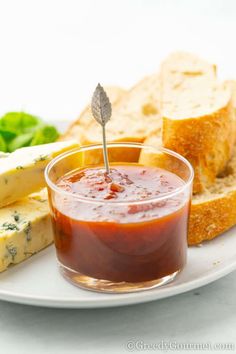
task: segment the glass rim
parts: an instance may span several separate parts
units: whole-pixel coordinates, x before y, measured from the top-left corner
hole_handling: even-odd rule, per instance
[[[124,146],[136,148],[143,148],[152,149],[172,156],[176,158],[185,164],[189,170],[190,174],[186,182],[183,180],[184,183],[183,186],[177,188],[170,192],[163,193],[161,196],[157,196],[145,199],[146,200],[129,200],[125,201],[109,200],[98,200],[91,198],[81,196],[81,195],[66,191],[59,187],[50,179],[49,174],[54,165],[63,159],[71,155],[79,152],[88,151],[96,149],[102,149],[102,144],[98,144],[84,145],[65,152],[59,155],[52,159],[46,167],[44,174],[47,186],[55,192],[59,193],[77,200],[84,202],[96,204],[105,204],[130,205],[134,204],[137,205],[150,203],[162,201],[166,199],[174,196],[178,194],[186,189],[192,184],[194,176],[194,171],[192,166],[186,158],[179,154],[169,149],[162,147],[157,147],[150,145],[141,143],[131,142],[117,142],[115,143],[107,143],[107,148],[112,147],[119,147]]]

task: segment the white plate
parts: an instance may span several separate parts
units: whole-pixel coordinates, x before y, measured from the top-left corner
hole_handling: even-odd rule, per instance
[[[59,273],[57,267],[55,251],[53,246],[49,247],[43,251],[20,264],[12,267],[5,272],[0,274],[0,299],[13,302],[34,305],[51,307],[72,308],[93,308],[119,306],[131,304],[147,302],[179,294],[202,286],[220,278],[236,269],[236,227],[208,243],[204,243],[202,247],[191,247],[188,251],[188,262],[186,267],[177,277],[174,282],[156,289],[141,292],[126,294],[106,294],[92,292],[80,289],[65,281]],[[57,124],[58,128],[63,131],[68,123],[64,122],[52,122]]]
[[[56,257],[53,245],[24,262],[11,268],[0,275],[0,299],[25,304],[51,307],[72,308],[92,308],[118,306],[146,302],[171,296],[185,292],[209,283],[227,274],[236,269],[236,227],[232,229],[209,243],[205,243],[202,247],[191,247],[188,251],[188,262],[186,268],[177,277],[174,282],[160,288],[141,292],[126,294],[108,294],[91,292],[77,288],[66,281],[59,273],[57,269]]]

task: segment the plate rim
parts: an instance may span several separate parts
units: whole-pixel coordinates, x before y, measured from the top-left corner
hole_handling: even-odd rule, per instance
[[[73,309],[81,309],[104,308],[133,305],[145,303],[170,297],[196,289],[213,282],[227,275],[236,270],[236,256],[232,261],[224,266],[217,266],[216,264],[214,271],[209,270],[202,276],[184,283],[178,284],[173,286],[173,282],[159,288],[124,294],[114,294],[102,293],[103,298],[102,299],[94,298],[95,299],[80,300],[73,298],[67,300],[62,298],[54,299],[56,298],[48,296],[46,297],[29,295],[15,292],[0,290],[0,300],[19,304],[52,308]],[[82,291],[90,291],[79,288]],[[178,274],[176,278],[178,280]],[[101,293],[96,293],[100,295]]]

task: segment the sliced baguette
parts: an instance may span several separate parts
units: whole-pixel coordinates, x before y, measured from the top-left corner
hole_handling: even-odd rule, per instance
[[[206,240],[210,240],[227,230],[236,224],[236,146],[233,151],[233,155],[224,172],[220,176],[216,178],[215,183],[209,187],[202,193],[193,196],[190,217],[188,239],[188,244],[192,245],[200,243]]]
[[[122,142],[126,141],[143,142],[150,132],[159,128],[161,122],[159,116],[159,104],[160,100],[159,97],[160,93],[159,86],[159,77],[157,73],[156,75],[151,76],[144,79],[136,85],[121,98],[117,104],[113,105],[112,118],[107,124],[106,131],[108,141],[113,142]],[[102,141],[102,132],[100,127],[93,119],[93,123],[88,126],[84,131],[82,142],[82,144],[88,144],[97,143]],[[80,125],[85,126],[82,119]]]
[[[215,77],[215,66],[207,63],[191,54],[183,53],[174,53],[168,57],[161,67],[161,82],[163,129],[162,134],[163,146],[173,150],[185,156],[191,163],[195,169],[194,193],[200,192],[209,186],[214,183],[215,178],[218,173],[222,172],[231,156],[234,140],[234,114],[232,98],[232,94],[228,84],[219,84]]]
[[[233,128],[234,142],[236,142],[236,80],[229,80],[225,81],[225,86],[226,84],[231,91],[232,95],[232,100],[234,111],[234,123]]]
[[[234,147],[233,155],[222,174],[217,177],[214,184],[204,190],[204,192],[193,195],[190,216],[188,238],[188,245],[194,245],[206,240],[210,240],[231,227],[236,224],[236,147]],[[140,156],[139,163],[151,166],[157,165],[157,158],[159,165],[159,160],[156,154],[147,153],[143,150]],[[161,137],[157,135],[153,135],[146,139],[145,144],[152,146],[159,147],[161,146]]]
[[[91,109],[89,104],[82,112],[77,120],[76,120],[71,124],[67,130],[67,131],[58,139],[63,141],[66,140],[77,139],[78,143],[82,145],[84,140],[85,140],[84,135],[85,135],[87,130],[90,129],[90,126],[94,127],[94,120],[92,117]],[[126,92],[124,89],[117,87],[106,87],[106,91],[110,99],[110,102],[114,108],[125,94]]]
[[[107,93],[112,103],[112,119],[106,124],[106,133],[108,142],[135,142],[142,143],[148,137],[151,132],[160,131],[162,123],[160,116],[160,82],[158,73],[145,78],[127,92],[123,91],[118,88],[106,88]],[[102,132],[101,128],[93,118],[89,105],[82,113],[76,122],[70,126],[65,135],[61,139],[66,139],[77,138],[81,145],[97,144],[102,142]],[[125,148],[123,149],[110,149],[110,155],[108,159],[118,161],[125,162],[138,160],[137,149],[133,149],[128,156]],[[87,164],[101,163],[103,159],[102,153],[94,152],[85,153],[84,159]]]
[[[112,91],[107,87],[106,90],[111,101],[113,103],[112,118],[107,124],[106,132],[108,141],[113,142],[132,141],[139,142],[143,142],[148,136],[152,132],[160,129],[161,123],[159,112],[160,96],[160,86],[159,75],[157,74],[145,78],[141,81],[125,94],[124,92],[113,88]],[[100,126],[93,120],[90,107],[87,107],[82,113],[76,122],[72,125],[71,125],[66,133],[62,138],[63,140],[78,136],[82,145],[101,143],[102,139],[102,132]],[[115,90],[115,100],[112,99],[111,92]]]

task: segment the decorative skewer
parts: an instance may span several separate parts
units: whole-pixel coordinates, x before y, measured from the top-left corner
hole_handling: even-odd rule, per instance
[[[108,156],[107,150],[106,135],[105,124],[110,120],[112,112],[112,109],[111,104],[107,95],[105,91],[102,86],[98,84],[93,95],[91,103],[91,108],[93,116],[98,123],[102,126],[103,146],[103,153],[105,168],[108,175],[110,172]]]

